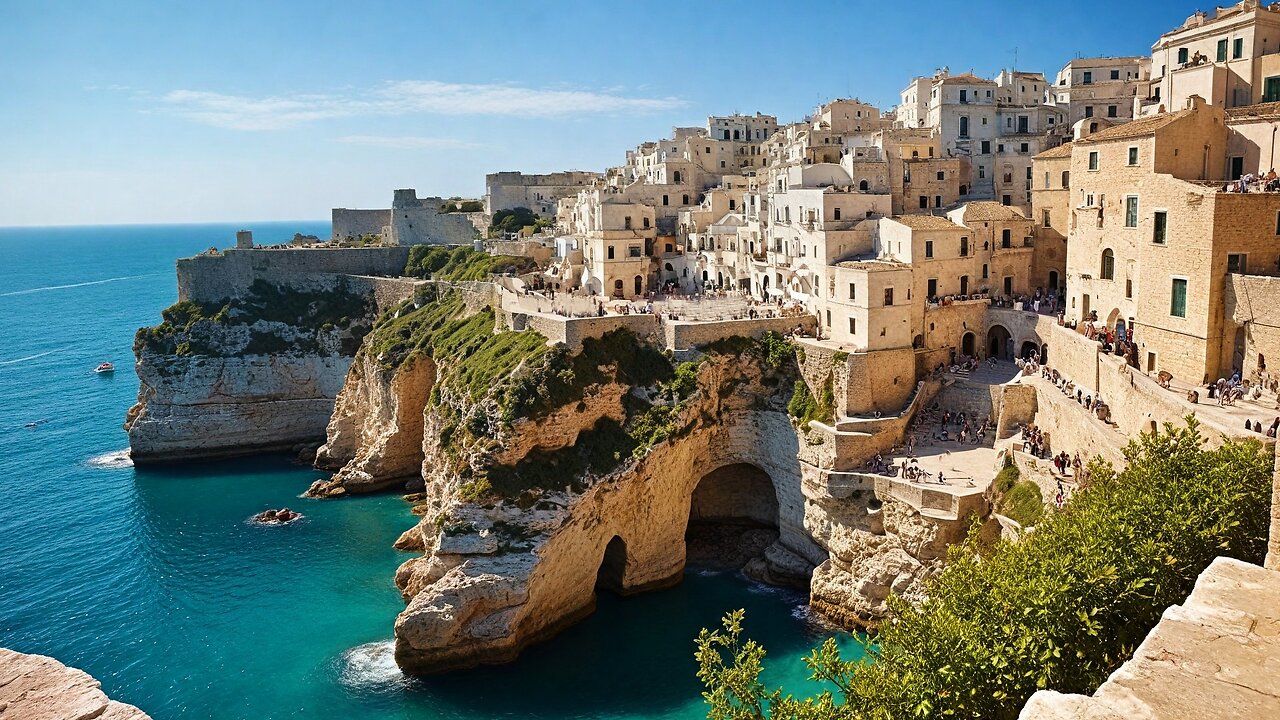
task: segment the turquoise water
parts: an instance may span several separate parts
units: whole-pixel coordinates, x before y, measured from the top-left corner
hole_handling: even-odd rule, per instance
[[[703,718],[692,653],[692,637],[728,609],[746,607],[749,633],[771,650],[768,679],[798,693],[809,691],[800,658],[826,634],[805,619],[802,594],[752,585],[732,575],[691,573],[673,590],[627,599],[603,595],[597,614],[508,666],[411,681],[399,676],[390,657],[391,622],[403,605],[390,579],[404,556],[390,545],[415,519],[396,495],[323,502],[297,498],[319,474],[276,457],[143,471],[127,464],[122,418],[138,391],[130,347],[135,328],[152,323],[175,298],[174,259],[232,241],[235,225],[82,228],[0,229],[0,646],[49,655],[94,674],[113,697],[140,706],[158,720],[178,718]],[[325,223],[251,224],[259,242],[287,241],[295,231],[327,235]],[[305,520],[284,528],[261,528],[245,521],[261,509],[286,505],[304,512]],[[97,376],[89,370],[104,359],[116,363],[115,376]]]

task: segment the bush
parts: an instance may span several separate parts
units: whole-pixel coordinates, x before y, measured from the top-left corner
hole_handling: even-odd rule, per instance
[[[946,568],[928,588],[928,598],[918,608],[891,597],[896,622],[882,624],[868,663],[842,662],[834,641],[828,641],[806,660],[814,675],[836,687],[811,698],[795,699],[764,687],[758,677],[763,648],[741,638],[741,613],[730,614],[722,630],[701,632],[697,642],[698,676],[708,688],[709,718],[849,718],[883,720],[908,717],[1015,718],[1028,697],[1039,688],[1089,695],[1125,661],[1170,605],[1184,601],[1202,570],[1218,555],[1259,563],[1265,554],[1273,456],[1256,441],[1234,442],[1205,451],[1193,417],[1185,429],[1166,425],[1163,433],[1142,435],[1126,448],[1127,468],[1118,474],[1102,461],[1091,462],[1091,482],[1064,510],[1047,515],[1035,532],[1016,543],[998,541],[980,557],[976,531],[964,545],[953,548]]]
[[[522,274],[535,270],[538,264],[531,258],[522,256],[494,255],[465,246],[451,248],[444,246],[416,245],[411,248],[404,272],[406,276],[447,281],[472,281],[485,280],[495,274]]]
[[[828,374],[818,397],[814,397],[803,377],[796,381],[792,397],[787,406],[788,413],[798,421],[799,425],[807,430],[810,423],[815,421],[830,425],[834,420],[834,409],[835,405],[833,381],[833,376]]]
[[[540,218],[528,208],[519,207],[514,209],[500,210],[494,213],[489,230],[490,237],[495,237],[503,233],[519,232],[523,228],[527,226],[536,226]]]
[[[1017,522],[1024,527],[1034,526],[1044,517],[1044,508],[1043,499],[1038,485],[1031,481],[1020,481],[1001,499],[998,508],[999,512]]]

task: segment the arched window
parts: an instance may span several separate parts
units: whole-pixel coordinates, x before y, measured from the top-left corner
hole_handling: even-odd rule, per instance
[[[676,170],[678,171],[674,171],[673,176],[674,183],[680,183],[682,179],[681,171]]]
[[[865,192],[869,190],[869,184],[867,180],[864,179],[859,182],[859,191]]]
[[[1101,271],[1101,278],[1107,280],[1114,280],[1114,252],[1110,249],[1105,249],[1102,254]]]
[[[1065,170],[1061,174],[1061,187],[1065,189],[1069,187],[1070,172]]]

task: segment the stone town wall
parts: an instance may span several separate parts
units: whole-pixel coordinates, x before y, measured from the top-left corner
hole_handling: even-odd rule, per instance
[[[335,275],[400,276],[408,259],[408,248],[379,247],[354,249],[313,248],[261,249],[229,249],[218,255],[204,254],[177,260],[177,279],[179,300],[211,302],[242,295],[256,279],[261,279],[282,284],[294,284],[307,281],[307,276]]]
[[[571,318],[547,314],[504,311],[506,326],[513,330],[533,329],[546,336],[550,344],[563,344],[571,350],[577,350],[587,338],[598,338],[613,330],[627,329],[641,338],[656,342],[660,334],[656,316],[647,314],[627,315],[608,315],[603,317]]]
[[[973,333],[974,352],[986,353],[985,333],[987,312],[989,308],[989,300],[972,300],[956,302],[950,305],[928,308],[924,315],[924,346],[931,351],[946,350],[946,355],[940,361],[950,363],[950,351],[954,350],[958,354],[962,351],[965,334]]]
[[[1036,392],[1034,388],[1024,385],[1015,383],[1000,386],[999,411],[996,427],[996,437],[1006,437],[1015,433],[1020,425],[1034,423],[1038,407]]]
[[[662,320],[663,337],[667,348],[678,351],[686,350],[726,338],[739,336],[758,337],[769,331],[785,334],[800,325],[807,332],[812,332],[816,326],[816,318],[807,315],[800,318],[788,317],[698,322]]]
[[[331,238],[337,240],[369,234],[376,235],[381,235],[383,228],[390,224],[391,213],[390,209],[359,209],[333,208],[331,220]]]
[[[844,398],[845,413],[850,415],[872,413],[879,411],[886,414],[897,413],[906,403],[915,389],[917,383],[915,352],[909,348],[848,354],[845,389],[843,393],[837,392],[837,399]]]

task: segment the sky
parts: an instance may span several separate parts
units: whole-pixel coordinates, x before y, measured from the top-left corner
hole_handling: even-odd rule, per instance
[[[834,97],[857,97],[889,110],[910,78],[944,67],[991,77],[1016,61],[1017,69],[1052,74],[1073,57],[1149,54],[1152,43],[1198,8],[1175,0],[1077,0],[1069,3],[953,2],[587,2],[382,2],[285,1],[139,2],[132,0],[0,0],[0,226],[327,219],[331,207],[388,208],[394,188],[417,188],[419,196],[482,196],[486,172],[596,170],[621,163],[629,147],[669,135],[671,127],[704,125],[707,115],[763,112],[793,123]]]

